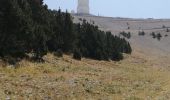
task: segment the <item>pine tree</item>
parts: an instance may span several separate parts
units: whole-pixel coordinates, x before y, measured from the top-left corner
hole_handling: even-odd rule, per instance
[[[63,27],[62,29],[63,25],[63,19],[62,14],[60,9],[57,11],[53,10],[55,11],[50,11],[52,15],[51,20],[52,18],[51,23],[52,27],[51,31],[52,29],[51,33],[52,33],[50,38],[48,42],[48,47],[51,52],[56,51],[60,50],[59,49],[63,51],[62,48],[64,43],[62,34],[63,32]]]
[[[132,51],[130,44],[124,39],[117,36],[112,35],[111,32],[106,32],[99,30],[98,26],[93,25],[89,23],[84,19],[82,20],[82,24],[73,24],[71,15],[66,11],[64,14],[60,9],[57,11],[53,10],[49,10],[47,5],[43,5],[43,0],[38,1],[34,0],[1,0],[0,3],[0,56],[3,57],[10,56],[8,57],[20,58],[24,57],[27,53],[32,54],[34,59],[42,62],[42,57],[49,51],[54,53],[58,51],[66,53],[73,53],[74,58],[82,59],[80,57],[86,57],[99,60],[108,60],[110,59],[115,60],[119,60],[123,59],[123,53],[131,53]],[[126,38],[130,38],[132,34],[123,32],[124,33],[120,33],[126,37]],[[157,37],[160,37],[158,33]]]
[[[38,59],[38,60],[42,58],[42,56],[43,56],[47,53],[48,47],[47,48],[47,43],[49,36],[48,38],[49,34],[50,36],[49,31],[50,33],[49,28],[50,30],[49,26],[49,22],[48,17],[49,17],[47,9],[43,8],[45,7],[41,5],[37,5],[37,3],[33,1],[31,3],[30,1],[32,13],[32,19],[34,23],[33,26],[33,32],[30,37],[31,37],[31,47],[32,51],[34,54],[34,58]]]
[[[68,50],[71,50],[73,46],[73,44],[72,44],[74,39],[73,28],[73,24],[72,19],[69,13],[68,14],[67,10],[64,16],[64,27],[63,28],[64,32],[62,34],[64,43],[63,46],[63,51],[68,52],[70,51]]]
[[[24,17],[24,14],[17,1],[18,0],[4,0],[6,1],[1,1],[2,5],[1,12],[4,14],[1,16],[2,20],[2,24],[3,24],[1,32],[1,45],[3,45],[3,47],[0,47],[2,55],[3,56],[9,56],[7,55],[18,57],[22,57],[24,55],[26,48],[25,43],[23,37],[26,37],[26,33],[24,28],[26,28],[23,25],[25,21],[23,15]]]

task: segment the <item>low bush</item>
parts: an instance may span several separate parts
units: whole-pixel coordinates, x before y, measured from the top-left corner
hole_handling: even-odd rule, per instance
[[[73,53],[73,58],[77,60],[81,60],[81,53],[79,49],[75,49]]]

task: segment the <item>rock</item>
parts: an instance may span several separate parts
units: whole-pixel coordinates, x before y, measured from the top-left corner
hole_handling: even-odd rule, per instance
[[[5,100],[11,100],[11,99],[8,95]]]

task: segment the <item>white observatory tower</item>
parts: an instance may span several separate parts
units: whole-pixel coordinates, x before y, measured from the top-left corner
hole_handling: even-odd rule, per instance
[[[78,0],[77,13],[80,14],[89,14],[89,0]]]

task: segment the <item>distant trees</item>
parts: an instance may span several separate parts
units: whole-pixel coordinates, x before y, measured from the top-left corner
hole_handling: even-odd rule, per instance
[[[165,33],[165,37],[168,37],[167,33],[166,35]]]
[[[143,31],[139,31],[138,34],[140,36],[144,36],[145,34],[145,32]]]
[[[76,59],[81,60],[81,57],[85,57],[94,59],[103,60],[108,60],[110,59],[115,60],[119,60],[123,59],[122,53],[126,53],[130,54],[132,51],[130,44],[125,39],[112,35],[111,32],[105,32],[98,29],[98,27],[90,24],[83,19],[83,24],[73,24],[71,15],[66,11],[64,14],[60,9],[57,11],[48,9],[47,5],[43,5],[43,0],[39,3],[35,0],[0,0],[0,58],[8,57],[19,58],[21,59],[29,54],[36,60],[41,61],[43,56],[47,54],[47,52],[54,52],[57,56],[62,56],[62,53],[73,53],[73,57]],[[125,34],[121,34],[130,39],[130,33]]]
[[[111,34],[111,32],[108,32],[100,31],[97,26],[92,25],[85,21],[83,21],[82,25],[78,24],[76,25],[77,33],[76,31],[77,35],[75,36],[79,37],[77,39],[76,48],[79,48],[82,55],[82,56],[95,59],[102,60],[108,60],[114,58],[112,57],[117,57],[114,59],[120,60],[123,58],[120,56],[113,56],[116,55],[122,55],[122,53],[129,53],[129,55],[132,51],[130,44],[124,39],[122,38],[120,38]]]
[[[169,32],[169,29],[167,27],[166,32]]]
[[[166,28],[166,26],[164,25],[162,25],[162,28]]]
[[[155,32],[152,32],[151,35],[153,38],[156,38],[156,36]]]
[[[157,37],[158,41],[159,40],[163,37],[162,36],[159,32],[156,37]]]
[[[153,38],[158,38],[156,39],[161,40],[162,36],[160,33],[157,33],[157,34],[154,32],[152,32],[151,35]]]
[[[118,33],[128,39],[132,38],[131,37],[131,33],[129,32],[123,32],[125,31]]]

